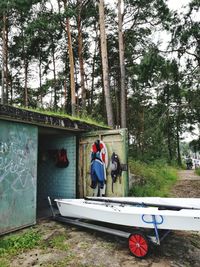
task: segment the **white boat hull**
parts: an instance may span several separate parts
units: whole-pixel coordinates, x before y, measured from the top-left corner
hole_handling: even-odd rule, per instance
[[[149,204],[172,206],[177,206],[189,208],[193,209],[200,209],[200,198],[170,198],[152,197],[99,197],[100,200],[111,201],[119,201],[123,203],[124,201],[127,202],[133,202]],[[93,197],[90,197],[90,199],[93,199]]]
[[[63,216],[77,218],[88,219],[108,223],[127,226],[133,227],[150,228],[154,228],[156,223],[158,229],[179,230],[187,230],[200,231],[200,210],[190,209],[182,209],[178,211],[165,209],[166,210],[160,210],[156,207],[145,207],[128,205],[122,204],[99,202],[92,201],[81,199],[55,199],[61,215]]]

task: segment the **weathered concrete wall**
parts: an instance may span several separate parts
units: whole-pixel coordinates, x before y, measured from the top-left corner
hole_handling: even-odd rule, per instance
[[[37,154],[38,136],[37,127],[18,123],[9,122],[0,120],[0,234],[7,232],[29,225],[36,223],[36,190],[37,168]]]

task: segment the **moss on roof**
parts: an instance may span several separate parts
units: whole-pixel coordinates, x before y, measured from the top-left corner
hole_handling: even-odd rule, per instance
[[[1,118],[13,121],[19,121],[27,123],[36,125],[56,128],[67,129],[71,131],[82,131],[105,130],[112,129],[101,122],[98,122],[93,119],[89,117],[74,117],[67,114],[63,112],[55,112],[47,110],[28,108],[15,106],[3,105],[0,104],[0,112]]]
[[[76,122],[77,121],[83,122],[88,124],[97,126],[109,129],[112,129],[107,125],[106,125],[102,122],[98,122],[96,121],[92,118],[88,116],[82,117],[76,116],[72,116],[67,114],[62,111],[56,111],[58,112],[48,110],[40,109],[35,109],[31,108],[21,107],[16,106],[16,108],[24,110],[29,111],[46,115],[53,116],[61,118],[67,118],[71,120]]]

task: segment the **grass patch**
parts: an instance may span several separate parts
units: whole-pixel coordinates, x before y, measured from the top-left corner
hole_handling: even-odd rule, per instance
[[[15,255],[26,250],[28,250],[38,246],[40,242],[41,237],[40,236],[35,230],[31,229],[32,230],[28,230],[22,234],[12,234],[8,236],[6,236],[0,239],[0,258],[7,255]]]
[[[62,110],[58,111],[55,112],[55,111],[41,109],[37,108],[37,109],[22,107],[14,106],[17,108],[28,111],[39,113],[46,115],[59,117],[62,118],[67,118],[73,121],[78,121],[97,126],[107,128],[105,129],[110,129],[110,127],[101,121],[98,121],[88,115],[76,116],[71,116],[67,114],[63,111]]]
[[[49,241],[51,247],[54,248],[65,251],[69,250],[69,246],[66,242],[66,236],[64,235],[57,235],[59,236],[55,236],[52,240]]]
[[[195,170],[195,173],[200,176],[200,168],[199,168]]]
[[[117,245],[115,242],[111,243],[107,243],[109,242],[105,243],[103,241],[102,246],[103,248],[110,249],[115,249]]]
[[[10,267],[10,265],[7,259],[1,259],[0,257],[0,266],[3,267]]]
[[[141,177],[141,179],[139,179],[141,182],[134,184],[132,188],[130,188],[129,195],[132,196],[139,196],[143,197],[148,196],[152,196],[165,197],[169,196],[170,190],[177,180],[178,177],[176,169],[167,165],[161,163],[157,163],[147,164],[142,162],[131,160],[129,162],[130,169],[132,174],[136,175],[137,177]]]
[[[70,255],[69,255],[63,259],[55,262],[53,263],[45,263],[41,265],[44,267],[63,267],[72,266],[71,263],[72,259],[73,261],[74,255],[72,254]],[[73,266],[75,266],[74,264]]]

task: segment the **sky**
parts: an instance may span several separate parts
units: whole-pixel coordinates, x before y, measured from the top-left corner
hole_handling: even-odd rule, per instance
[[[168,4],[170,9],[176,10],[180,10],[180,8],[190,2],[189,0],[168,0]],[[113,4],[117,2],[117,0],[112,0],[114,1],[109,0],[105,0],[105,3],[108,4]]]
[[[189,0],[168,0],[168,5],[170,9],[176,10],[180,10],[182,7],[190,2]]]

